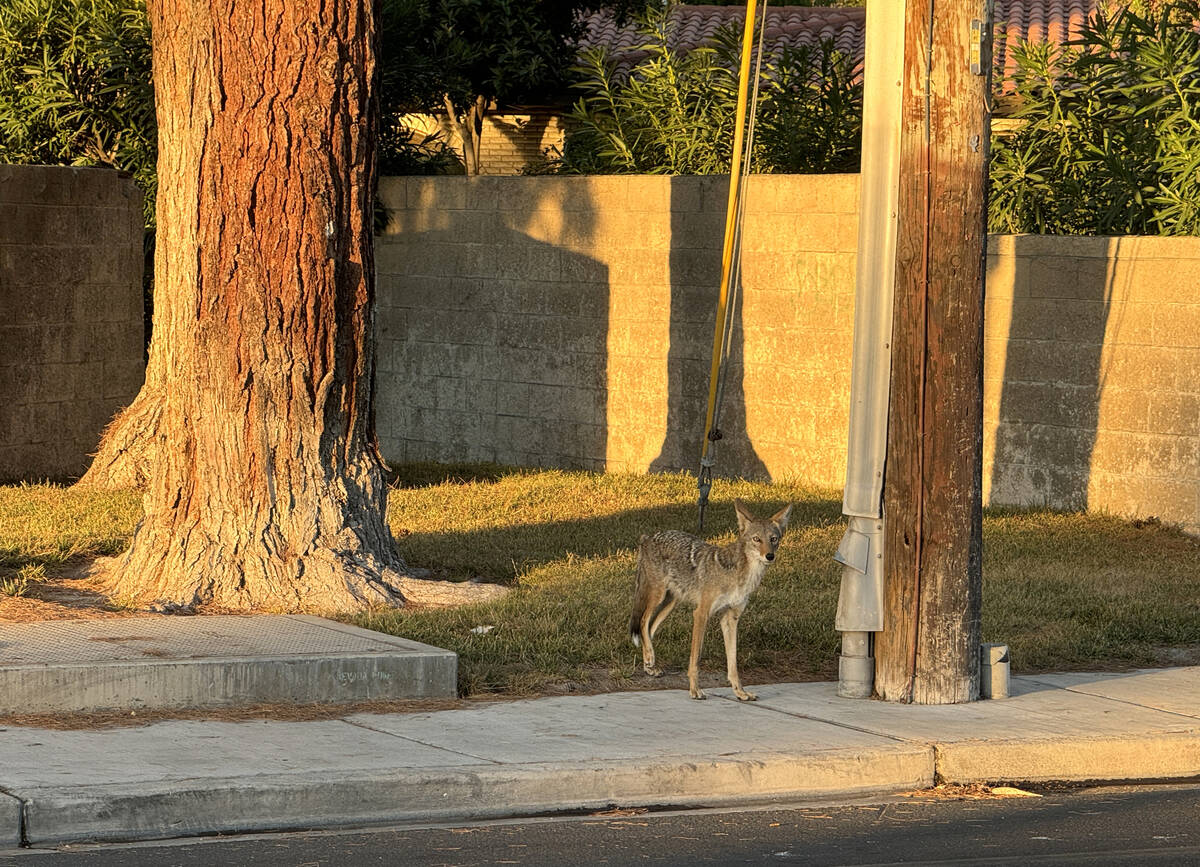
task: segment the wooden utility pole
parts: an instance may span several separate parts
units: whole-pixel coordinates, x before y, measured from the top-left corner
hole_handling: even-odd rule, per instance
[[[876,693],[886,700],[934,704],[971,701],[979,697],[980,601],[981,597],[982,341],[984,272],[986,252],[986,178],[989,129],[991,0],[906,0],[899,177],[898,225],[888,440],[884,496],[885,629],[876,635]]]

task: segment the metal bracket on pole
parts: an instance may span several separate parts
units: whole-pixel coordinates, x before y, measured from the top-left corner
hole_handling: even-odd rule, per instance
[[[874,665],[871,634],[883,628],[883,523],[881,519],[850,517],[850,524],[833,558],[843,566],[835,628],[842,633],[842,652],[839,658],[839,679],[837,695],[848,698],[870,698],[874,688]]]

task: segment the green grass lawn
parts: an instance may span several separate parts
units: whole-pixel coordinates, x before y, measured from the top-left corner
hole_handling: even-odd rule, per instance
[[[440,576],[512,584],[515,590],[499,602],[451,610],[400,610],[345,617],[347,621],[452,649],[460,654],[460,686],[464,695],[586,691],[657,685],[640,673],[640,657],[626,637],[638,535],[670,528],[695,531],[695,479],[682,475],[611,475],[469,466],[401,467],[398,486],[390,494],[389,519],[407,563],[431,569]],[[1200,541],[1156,522],[1128,522],[1110,516],[988,509],[985,518],[983,638],[1010,644],[1015,672],[1104,669],[1200,660]],[[767,484],[717,480],[708,514],[708,535],[728,541],[735,525],[731,501],[739,496],[764,515],[789,501],[796,504],[779,556],[740,622],[739,653],[743,680],[749,684],[772,680],[835,679],[837,636],[832,627],[840,570],[830,559],[843,530],[838,493],[785,483]],[[0,578],[30,564],[53,568],[73,558],[120,551],[140,515],[140,498],[134,493],[101,494],[44,486],[0,487]],[[690,618],[678,612],[667,621],[656,643],[660,662],[675,673],[664,685],[679,686],[688,651]],[[723,680],[723,647],[715,623],[708,634],[702,668],[713,685]]]

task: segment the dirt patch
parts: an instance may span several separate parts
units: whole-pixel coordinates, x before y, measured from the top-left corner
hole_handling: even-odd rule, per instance
[[[1160,646],[1153,648],[1156,664],[1169,667],[1190,666],[1200,665],[1200,644],[1173,647],[1169,646]]]
[[[0,623],[27,623],[56,620],[101,619],[127,617],[149,613],[115,604],[105,589],[101,575],[103,564],[111,558],[87,558],[47,567],[44,576],[31,580],[24,594],[20,596],[0,595]]]
[[[110,595],[104,576],[116,559],[112,557],[89,557],[74,559],[61,564],[45,567],[45,575],[29,580],[26,591],[20,596],[0,595],[0,623],[30,623],[59,620],[110,619],[147,616],[210,615],[241,613],[214,606],[199,606],[183,612],[158,611],[128,605]],[[114,640],[142,640],[130,638]]]
[[[514,699],[509,697],[490,696],[470,699],[426,699],[308,704],[260,704],[227,708],[189,708],[79,713],[60,713],[0,715],[0,730],[6,727],[37,728],[57,730],[88,730],[121,727],[137,727],[170,720],[193,720],[235,722],[266,720],[286,722],[301,722],[334,720],[357,714],[381,714],[414,713],[469,708]]]
[[[944,801],[967,801],[1024,798],[1041,798],[1039,794],[1010,786],[990,786],[980,783],[970,784],[940,784],[928,789],[906,792],[901,796],[921,800]]]

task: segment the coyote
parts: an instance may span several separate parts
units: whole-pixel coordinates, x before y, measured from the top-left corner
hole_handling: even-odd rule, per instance
[[[749,599],[761,581],[766,566],[775,559],[775,553],[790,518],[790,504],[765,521],[756,519],[739,499],[735,503],[739,532],[737,540],[724,547],[713,545],[685,532],[667,531],[640,538],[634,603],[629,632],[634,645],[642,647],[644,671],[651,676],[661,676],[652,642],[653,635],[680,600],[695,607],[688,674],[690,695],[694,700],[707,698],[698,685],[698,663],[708,619],[720,612],[729,681],[739,701],[754,701],[756,696],[742,688],[736,664],[737,622]]]

